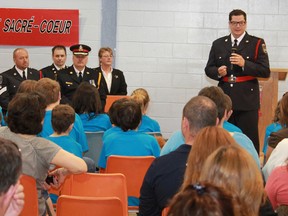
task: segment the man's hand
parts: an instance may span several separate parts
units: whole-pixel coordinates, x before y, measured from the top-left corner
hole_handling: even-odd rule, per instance
[[[231,64],[241,66],[239,67],[244,67],[245,63],[245,61],[242,56],[236,53],[232,53],[230,59]]]
[[[218,68],[218,76],[219,76],[223,77],[227,75],[227,66],[224,65]]]

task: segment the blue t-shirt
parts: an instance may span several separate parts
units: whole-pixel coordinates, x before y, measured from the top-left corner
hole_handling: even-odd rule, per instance
[[[241,129],[235,125],[227,121],[224,121],[223,126],[223,128],[230,132],[238,132],[243,133]]]
[[[103,142],[103,147],[101,151],[99,160],[98,165],[99,167],[106,168],[106,164],[107,160],[110,155],[135,156],[153,156],[158,157],[160,154],[160,148],[156,139],[152,136],[137,131],[131,130],[125,132],[121,130],[121,131],[113,133],[106,137],[104,144]]]
[[[142,119],[140,125],[139,124],[138,131],[141,132],[161,132],[159,123],[155,120],[150,118],[150,117],[146,115],[142,115]]]
[[[69,136],[59,136],[57,137],[51,136],[45,138],[55,143],[59,146],[66,151],[71,153],[78,157],[82,158],[82,149],[81,145],[74,140],[74,139]]]
[[[79,114],[80,117],[82,121],[83,127],[85,132],[94,132],[105,131],[112,127],[109,116],[106,114],[99,114],[91,118],[90,119],[88,114]]]
[[[278,130],[282,129],[282,128],[281,124],[276,122],[277,123],[273,123],[267,126],[266,128],[264,140],[263,151],[264,155],[266,155],[268,146],[268,138],[269,138],[271,133],[273,132],[277,132]]]
[[[113,126],[115,127],[112,127],[104,132],[102,139],[104,144],[104,140],[109,136],[110,136],[110,134],[121,132],[123,130],[119,127],[117,126]]]
[[[82,122],[78,114],[75,114],[75,120],[74,125],[69,135],[70,136],[75,139],[75,141],[79,143],[82,147],[82,152],[84,152],[88,151],[89,147],[88,149],[87,139],[83,128]],[[54,133],[52,125],[52,120],[51,122],[52,116],[52,110],[47,110],[49,111],[46,111],[43,124],[43,128],[41,132],[37,135],[43,137],[47,137]]]

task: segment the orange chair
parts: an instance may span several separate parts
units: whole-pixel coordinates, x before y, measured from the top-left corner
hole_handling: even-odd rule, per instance
[[[107,216],[124,216],[123,213],[123,208],[122,203],[119,198],[115,197],[87,197],[73,196],[63,195],[59,197],[57,204],[57,216],[92,216],[96,215]]]
[[[117,156],[113,155],[108,157],[105,173],[121,173],[125,175],[127,184],[127,195],[130,196],[136,197],[140,198],[140,188],[141,188],[144,177],[148,169],[155,158],[156,157],[150,156]],[[138,211],[139,207],[137,206],[128,206],[128,210],[134,210]]]
[[[25,198],[24,199],[24,207],[20,215],[21,216],[38,216],[38,196],[37,192],[36,181],[33,177],[23,174],[22,174],[20,178],[20,183],[23,185],[24,189]]]
[[[130,96],[122,95],[107,95],[105,109],[104,107],[104,112],[106,112],[106,114],[109,110],[114,101],[115,101],[122,98],[128,97]]]
[[[71,175],[69,179],[66,180],[61,191],[61,195],[71,195],[75,196],[96,197],[118,197],[123,205],[123,216],[127,216],[128,214],[127,194],[126,179],[124,175],[119,173],[115,174],[104,174],[86,173],[81,174],[77,174]]]

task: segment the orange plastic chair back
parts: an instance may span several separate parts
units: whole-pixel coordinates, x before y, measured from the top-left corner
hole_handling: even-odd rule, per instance
[[[114,101],[115,101],[122,98],[126,97],[130,97],[129,96],[123,95],[107,95],[106,102],[105,106],[104,111],[105,112],[107,113],[109,110]]]
[[[89,197],[118,197],[123,205],[123,215],[126,216],[128,215],[127,191],[126,183],[126,179],[124,175],[119,173],[115,174],[106,174],[86,173],[81,174],[75,174],[70,176],[70,178],[65,181],[63,188],[60,195],[84,196]]]
[[[123,208],[122,203],[119,198],[115,197],[87,197],[73,196],[63,195],[59,197],[57,204],[57,216],[93,216],[97,215],[106,216],[124,216],[123,213]]]
[[[140,191],[143,181],[145,175],[148,169],[155,158],[156,157],[150,156],[117,156],[113,155],[108,157],[105,173],[121,173],[125,175],[127,184],[127,195],[129,196],[140,197]],[[130,207],[129,205],[128,210],[134,209],[138,209],[138,207]]]
[[[33,177],[23,174],[22,175],[20,178],[20,183],[23,185],[24,189],[25,198],[24,199],[24,207],[20,215],[21,216],[38,216],[38,196],[37,192],[36,181]]]

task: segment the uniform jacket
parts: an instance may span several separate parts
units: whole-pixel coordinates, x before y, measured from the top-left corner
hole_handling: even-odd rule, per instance
[[[231,84],[227,82],[223,82],[221,78],[218,77],[218,68],[223,65],[227,65],[227,76],[230,76],[232,74],[237,77],[238,76],[247,76],[262,77],[266,78],[270,76],[270,72],[268,55],[266,50],[266,46],[264,40],[250,35],[246,32],[245,36],[241,41],[237,48],[237,53],[241,55],[245,61],[244,69],[236,65],[231,66],[229,59],[231,55],[232,44],[230,35],[220,38],[214,41],[211,48],[208,61],[205,70],[206,75],[212,79],[219,80],[218,86],[222,88],[225,93],[230,96],[233,106],[233,110],[237,110],[241,111],[259,109],[260,104],[259,89],[258,79],[248,81],[235,83]],[[256,49],[258,40],[260,40],[260,44],[257,50]],[[257,58],[255,60],[255,54],[258,52]]]
[[[2,86],[7,88],[6,93],[4,91],[3,95],[5,98],[1,99],[7,103],[13,98],[17,91],[21,82],[24,81],[23,77],[18,73],[14,65],[14,67],[6,71],[1,74],[3,78],[3,84]],[[31,68],[27,68],[27,79],[34,80],[39,80],[40,78],[40,74],[38,70]],[[4,107],[8,105],[5,104]]]
[[[101,67],[97,67],[99,68],[95,68],[95,72],[96,71],[102,74],[102,78],[104,82],[103,83],[106,95],[127,95],[127,86],[123,72],[117,69],[114,69],[113,67],[112,76],[112,80],[110,92],[109,93],[108,88],[104,77],[102,72]]]
[[[59,83],[61,87],[61,94],[62,96],[61,103],[66,103],[71,104],[73,95],[77,88],[80,84],[80,82],[76,72],[75,71],[73,66],[71,66],[58,73],[57,80]],[[83,75],[82,82],[86,81],[93,85],[98,88],[98,89],[100,96],[102,104],[102,107],[104,107],[106,99],[106,96],[105,91],[103,85],[103,81],[100,77],[100,84],[99,89],[98,86],[98,82],[99,76],[101,76],[103,75],[101,75],[91,68],[85,67],[85,69]]]
[[[57,80],[57,75],[59,71],[57,69],[54,64],[51,65],[41,69],[42,77],[46,77],[54,80]],[[64,66],[66,67],[60,70],[62,70],[67,68],[67,66]]]

